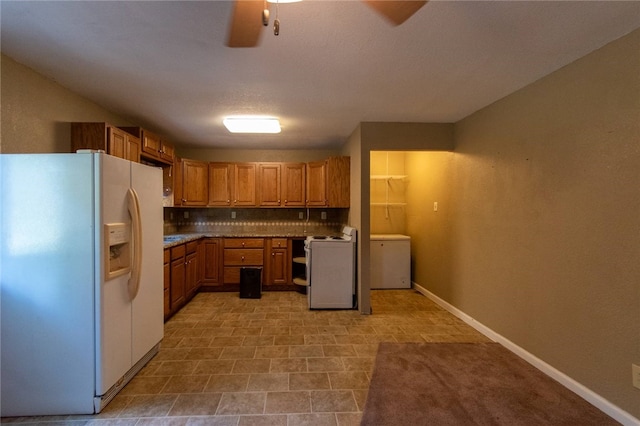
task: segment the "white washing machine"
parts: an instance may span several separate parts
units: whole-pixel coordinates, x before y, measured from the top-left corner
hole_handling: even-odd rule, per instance
[[[395,234],[371,234],[370,241],[371,289],[394,289],[411,288],[410,257],[410,237],[405,235]]]

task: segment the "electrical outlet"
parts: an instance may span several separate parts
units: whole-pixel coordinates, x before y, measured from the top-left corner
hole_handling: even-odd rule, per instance
[[[183,216],[186,219],[190,218],[189,217],[189,213],[188,211],[184,211]]]
[[[304,214],[303,212],[299,212],[298,216],[300,220],[304,219]]]
[[[632,364],[632,382],[633,386],[640,389],[640,365]]]
[[[236,218],[236,213],[237,212],[233,211],[231,213],[231,218],[234,219]]]
[[[327,212],[323,212],[325,211],[321,212],[321,220],[326,220],[327,218]]]

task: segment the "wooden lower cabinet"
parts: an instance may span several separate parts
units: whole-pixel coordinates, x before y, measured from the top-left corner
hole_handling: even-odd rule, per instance
[[[171,297],[170,293],[171,277],[171,266],[170,249],[164,249],[164,313],[165,321],[171,314]]]
[[[213,286],[219,286],[223,284],[222,277],[222,257],[223,251],[221,238],[205,238],[200,241],[199,251],[200,257],[200,271],[201,285],[202,287]]]
[[[240,269],[243,267],[263,267],[264,263],[264,238],[224,238],[223,247],[224,245],[223,260],[223,284],[240,284]],[[263,270],[262,279],[263,284],[265,278]]]
[[[186,300],[185,286],[186,272],[186,266],[185,262],[186,248],[184,244],[182,244],[171,248],[171,282],[170,286],[171,306],[171,312],[175,313],[179,309],[185,304]]]
[[[279,285],[290,284],[291,280],[291,243],[289,239],[285,238],[272,238],[268,240],[267,251],[265,262],[265,274],[266,276],[264,280],[265,285]]]
[[[197,246],[197,241],[193,241],[185,244],[186,245],[185,268],[185,295],[186,301],[190,300],[196,293],[199,287],[200,282],[199,278],[198,269]]]
[[[199,290],[220,291],[234,291],[239,288],[241,267],[255,267],[262,268],[262,284],[267,287],[272,286],[272,290],[289,289],[275,286],[282,285],[290,285],[292,281],[292,251],[293,241],[288,238],[204,238],[164,249],[164,314],[165,320],[182,308]]]
[[[192,298],[197,292],[200,285],[200,281],[198,255],[197,249],[198,245],[198,241],[193,241],[164,250],[165,254],[164,274],[165,300],[164,315],[166,319],[174,314]]]

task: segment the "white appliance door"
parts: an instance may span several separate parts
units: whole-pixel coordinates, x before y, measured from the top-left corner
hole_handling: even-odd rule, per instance
[[[98,278],[100,282],[100,290],[97,294],[96,306],[98,306],[96,324],[97,335],[96,350],[98,361],[96,368],[96,395],[103,395],[131,368],[132,336],[131,325],[132,321],[131,302],[128,290],[129,273],[105,281],[105,260],[109,253],[104,248],[104,225],[108,223],[131,223],[127,202],[127,195],[130,185],[130,162],[104,154],[94,154],[96,164],[98,187],[96,191],[96,198],[100,203],[100,216],[98,222],[101,229],[101,239],[98,246],[102,255],[97,264]]]
[[[162,197],[163,193],[162,170],[137,163],[131,163],[131,184],[138,197],[141,214],[141,224],[142,250],[140,278],[137,293],[132,302],[132,365],[142,358],[146,353],[162,339],[164,334],[163,239],[163,214]]]
[[[340,242],[322,241],[320,242],[311,242],[311,271],[309,293],[310,309],[353,309],[353,301],[355,270],[353,253],[355,244],[349,242]]]
[[[93,412],[94,372],[94,260],[95,234],[92,157],[72,154],[13,154],[0,156],[0,310],[1,358],[2,362],[0,398],[0,416],[85,413]]]

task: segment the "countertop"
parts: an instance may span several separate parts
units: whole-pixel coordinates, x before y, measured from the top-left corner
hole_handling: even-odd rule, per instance
[[[169,248],[192,241],[207,237],[212,238],[306,238],[307,234],[277,233],[269,233],[271,234],[263,233],[234,233],[234,235],[211,232],[206,232],[202,233],[190,233],[172,234],[164,235],[164,249]]]

